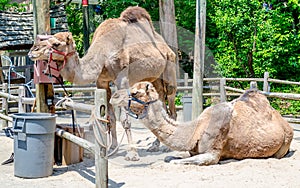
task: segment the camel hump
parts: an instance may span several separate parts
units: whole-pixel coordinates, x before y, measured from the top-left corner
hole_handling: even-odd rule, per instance
[[[152,27],[153,27],[151,18],[149,14],[145,9],[141,7],[136,6],[134,7],[129,7],[121,13],[120,19],[121,19],[126,22],[130,23],[134,23],[139,21],[140,20],[146,19]]]

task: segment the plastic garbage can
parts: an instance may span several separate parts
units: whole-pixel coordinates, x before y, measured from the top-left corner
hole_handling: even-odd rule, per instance
[[[53,173],[54,142],[54,135],[56,127],[56,115],[45,113],[19,113],[13,115],[14,146],[14,175],[18,177],[27,178],[37,178],[49,176]]]
[[[184,122],[189,121],[193,120],[192,119],[192,96],[182,96],[181,101],[183,105],[183,120]]]

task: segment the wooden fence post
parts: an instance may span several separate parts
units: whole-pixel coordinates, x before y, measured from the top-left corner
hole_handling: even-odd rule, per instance
[[[96,188],[107,188],[108,186],[108,168],[107,153],[106,148],[102,146],[98,142],[96,138],[95,140],[95,169],[96,173],[95,176],[95,180]],[[107,104],[106,91],[103,89],[96,89],[95,94],[95,114],[97,118],[107,119]],[[100,130],[107,130],[106,123],[102,122],[101,121],[101,125],[97,126],[98,125],[94,126],[94,131],[95,137],[99,138],[99,139],[104,146],[107,146],[107,135]],[[98,127],[102,125],[102,128]]]
[[[251,81],[250,84],[250,89],[257,89],[258,87],[257,86],[257,82],[255,81]]]
[[[22,98],[26,97],[25,96],[25,87],[23,86],[19,86],[18,93],[18,98],[19,96],[18,103],[18,113],[22,113],[26,112],[26,105],[22,103]]]
[[[226,102],[226,92],[225,88],[226,82],[226,78],[221,78],[220,81],[220,102]]]
[[[8,114],[8,99],[4,97],[2,99],[2,112],[6,117]],[[8,89],[7,83],[3,83],[2,86],[2,91],[5,93],[7,93]],[[8,125],[8,121],[4,119],[2,121],[2,128],[6,128]]]
[[[263,91],[265,92],[269,92],[269,85],[268,81],[269,77],[269,73],[267,71],[266,73],[265,71],[264,76]]]
[[[184,87],[188,87],[188,73],[184,73]],[[188,90],[184,90],[184,94],[187,95],[188,94]]]

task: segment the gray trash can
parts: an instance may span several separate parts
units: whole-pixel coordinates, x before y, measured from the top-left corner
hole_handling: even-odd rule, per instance
[[[53,171],[54,142],[54,136],[56,125],[56,115],[45,113],[19,113],[13,115],[14,146],[14,175],[18,177],[27,178],[36,178],[50,176]]]
[[[183,120],[184,122],[188,121],[191,121],[192,119],[192,96],[184,96],[181,99],[182,104],[183,102]]]

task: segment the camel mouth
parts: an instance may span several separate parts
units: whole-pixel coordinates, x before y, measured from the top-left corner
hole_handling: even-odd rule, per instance
[[[38,59],[39,55],[35,55],[31,53],[28,53],[28,57],[32,60],[34,61]]]

